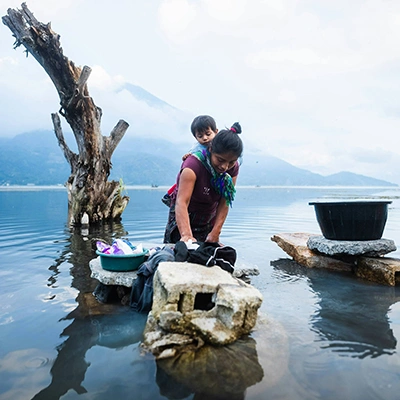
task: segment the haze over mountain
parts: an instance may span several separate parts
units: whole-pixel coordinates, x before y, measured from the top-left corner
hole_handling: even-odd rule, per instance
[[[18,135],[11,139],[0,138],[0,185],[24,185],[28,184],[43,185],[51,185],[64,184],[70,174],[69,165],[65,159],[52,131],[34,131]],[[121,141],[112,158],[113,166],[111,178],[117,180],[121,178],[126,185],[172,185],[175,181],[181,162],[181,156],[189,150],[186,144],[179,144],[160,139],[137,138],[127,137]],[[327,176],[323,176],[294,166],[276,157],[244,153],[238,185],[317,186],[398,186],[389,182],[347,172]],[[65,135],[71,149],[76,151],[73,137],[71,133]]]
[[[155,96],[139,86],[126,83],[115,91],[126,96],[132,119],[129,129],[135,131],[124,137],[115,151],[112,158],[113,167],[110,178],[117,180],[121,178],[126,185],[173,185],[180,167],[182,155],[186,153],[194,141],[188,127],[192,117]],[[38,130],[20,134],[12,138],[0,138],[0,185],[24,185],[28,184],[43,185],[51,185],[64,184],[70,174],[70,168],[58,144],[53,131]],[[326,176],[296,167],[278,158],[258,152],[250,152],[246,147],[238,180],[238,185],[285,186],[398,186],[393,183],[349,172],[343,172]],[[70,131],[65,130],[64,135],[71,150],[76,151],[75,139]]]

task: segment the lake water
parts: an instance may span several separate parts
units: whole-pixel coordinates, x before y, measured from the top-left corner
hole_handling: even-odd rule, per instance
[[[98,282],[90,278],[89,261],[95,256],[90,239],[100,237],[107,241],[123,236],[133,243],[161,243],[168,210],[160,200],[166,188],[127,188],[131,200],[123,215],[122,223],[88,232],[71,231],[66,227],[67,211],[67,195],[63,188],[0,188],[0,399],[150,399],[363,399],[398,399],[400,395],[400,359],[398,349],[400,334],[400,289],[363,281],[345,273],[307,269],[296,264],[270,239],[272,235],[284,232],[304,232],[320,234],[313,209],[308,202],[324,198],[348,199],[363,198],[392,200],[384,236],[400,244],[400,188],[239,188],[220,240],[238,250],[238,264],[259,267],[260,275],[252,278],[252,284],[262,292],[264,299],[259,313],[262,324],[244,342],[214,352],[206,365],[183,369],[181,365],[156,362],[153,357],[142,353],[140,346],[146,316],[135,314],[128,307],[98,303],[91,294]],[[399,249],[390,256],[400,257]]]

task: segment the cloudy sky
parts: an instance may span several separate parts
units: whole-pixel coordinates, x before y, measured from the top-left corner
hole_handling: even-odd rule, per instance
[[[400,2],[395,0],[115,0],[31,0],[26,3],[38,20],[46,23],[51,21],[53,30],[60,34],[64,54],[78,65],[88,65],[94,69],[89,81],[89,90],[95,101],[103,110],[103,133],[107,134],[121,117],[132,124],[126,135],[160,134],[160,127],[165,126],[162,135],[191,141],[189,128],[192,117],[198,114],[209,114],[215,117],[220,128],[241,121],[246,149],[269,153],[300,167],[323,174],[347,170],[400,183],[400,47],[397,42],[400,35]],[[26,58],[22,47],[13,51],[13,38],[9,29],[0,24],[0,135],[12,137],[16,134],[37,129],[52,129],[50,113],[59,110],[57,93],[44,71],[32,57]],[[174,130],[170,120],[161,113],[134,99],[125,91],[118,90],[127,82],[138,85],[186,114],[187,132]],[[5,15],[8,8],[20,7],[21,1],[0,0],[0,15]],[[146,121],[146,129],[141,130],[140,121]]]

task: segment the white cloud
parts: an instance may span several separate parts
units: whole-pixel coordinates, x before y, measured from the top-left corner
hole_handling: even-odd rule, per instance
[[[184,31],[192,24],[196,16],[196,7],[186,0],[163,0],[159,8],[159,18],[161,26],[166,34],[167,33],[170,37],[174,37],[179,40],[180,38],[184,39]],[[181,38],[180,35],[183,35]]]
[[[18,133],[30,131],[37,129],[52,129],[50,114],[58,110],[59,104],[57,93],[49,77],[36,65],[32,57],[23,61],[31,67],[27,69],[18,57],[7,56],[0,60],[0,93],[3,93],[0,97],[0,136],[13,136]]]
[[[30,0],[27,4],[28,8],[32,11],[35,17],[42,22],[46,23],[50,21],[54,18],[61,19],[66,15],[66,11],[70,10],[71,8],[78,7],[85,0],[65,0],[56,2],[52,0]],[[9,8],[16,9],[21,9],[22,0],[0,0],[0,8],[2,16],[6,14]]]
[[[287,103],[292,103],[296,101],[296,95],[293,91],[285,89],[284,89],[280,91],[278,99],[279,101]]]
[[[9,66],[13,66],[18,65],[18,61],[15,59],[9,56],[1,58],[0,59],[0,73],[3,68],[7,68]]]
[[[257,53],[248,55],[248,61],[249,65],[255,68],[268,68],[270,65],[270,63],[283,64],[288,63],[292,64],[297,64],[309,66],[315,64],[324,65],[328,64],[328,60],[322,57],[315,52],[311,49],[305,48],[301,48],[299,49],[285,49],[269,51],[263,50]]]
[[[246,10],[248,2],[247,0],[217,0],[219,1],[211,0],[201,0],[206,10],[210,16],[218,21],[231,22],[237,21],[239,24],[241,18]],[[235,24],[232,28],[234,29]]]
[[[340,0],[333,2],[286,0],[159,0],[148,2],[135,2],[119,0],[113,3],[77,0],[54,3],[49,0],[31,0],[28,5],[41,22],[51,21],[53,29],[60,34],[65,55],[75,62],[91,66],[93,71],[88,82],[91,96],[103,110],[103,131],[107,134],[121,117],[131,124],[127,134],[161,135],[162,127],[181,132],[182,118],[186,118],[188,127],[194,114],[207,113],[213,115],[220,126],[228,126],[236,120],[241,121],[246,148],[257,147],[296,165],[327,173],[337,172],[345,168],[352,171],[385,174],[400,153],[400,111],[399,89],[400,49],[396,42],[400,34],[400,2],[373,0],[351,2]],[[25,58],[22,48],[12,50],[13,38],[6,28],[0,31],[0,108],[0,126],[2,135],[51,126],[50,114],[59,108],[57,93],[43,70],[32,57]],[[173,106],[186,111],[185,117],[149,107],[145,102],[135,100],[128,92],[119,90],[126,82],[135,83]],[[19,7],[20,1],[0,0],[0,8]]]
[[[174,136],[169,136],[170,141],[190,142],[191,138],[186,132],[190,124],[190,116],[178,110],[168,109],[162,107],[158,108],[152,107],[143,100],[135,98],[125,87],[126,81],[122,75],[112,76],[99,66],[95,66],[88,81],[89,91],[96,104],[103,110],[102,122],[101,127],[103,135],[108,135],[119,120],[123,119],[130,125],[125,136],[143,136],[165,138],[166,132],[174,132]]]
[[[121,87],[126,83],[125,78],[121,75],[112,76],[107,73],[103,67],[96,65],[92,67],[92,71],[88,81],[88,87],[93,88],[99,89],[103,91],[115,91]]]

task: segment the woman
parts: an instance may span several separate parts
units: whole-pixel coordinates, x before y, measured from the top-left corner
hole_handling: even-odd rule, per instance
[[[165,232],[164,243],[175,243],[180,240],[185,242],[191,241],[218,243],[222,228],[235,195],[235,185],[239,169],[238,159],[242,156],[243,144],[239,136],[241,132],[241,127],[239,123],[235,123],[231,128],[219,131],[212,141],[208,151],[197,152],[189,156],[183,163],[177,178],[177,186],[171,197],[171,204],[168,221]]]

